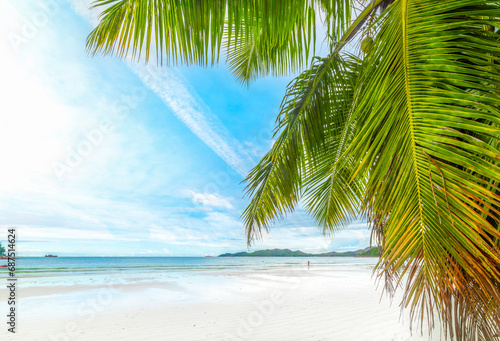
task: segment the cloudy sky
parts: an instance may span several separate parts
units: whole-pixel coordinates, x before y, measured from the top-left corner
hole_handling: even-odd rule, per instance
[[[85,39],[95,23],[95,13],[88,11],[89,0],[70,0],[23,1],[5,0],[0,3],[0,60],[2,64],[0,144],[0,241],[5,242],[8,227],[17,227],[18,251],[25,256],[36,256],[53,253],[63,256],[201,256],[246,250],[246,244],[240,216],[248,201],[243,195],[242,179],[270,146],[273,126],[286,85],[292,78],[268,78],[259,80],[247,88],[237,83],[223,65],[213,68],[186,67],[168,68],[127,62],[111,57],[89,57],[85,50]],[[287,248],[316,252],[359,249],[368,246],[370,233],[365,223],[359,221],[333,238],[323,237],[310,219],[300,211],[276,226],[264,240],[255,244],[252,249]]]

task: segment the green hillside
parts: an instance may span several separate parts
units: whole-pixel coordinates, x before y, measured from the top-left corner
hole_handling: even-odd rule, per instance
[[[379,251],[378,247],[369,247],[364,249],[355,251],[339,252],[334,251],[325,253],[315,254],[305,253],[301,251],[294,251],[287,249],[275,249],[261,250],[248,253],[249,252],[227,253],[219,255],[219,257],[379,257]]]

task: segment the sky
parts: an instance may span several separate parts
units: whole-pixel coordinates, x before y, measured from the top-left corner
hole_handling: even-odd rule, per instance
[[[91,57],[85,51],[85,40],[95,24],[97,11],[89,11],[89,0],[0,1],[0,62],[2,66],[0,100],[0,154],[3,162],[0,168],[0,241],[5,245],[8,228],[16,227],[18,254],[22,256],[42,256],[48,253],[64,256],[202,256],[247,250],[241,215],[249,200],[244,194],[243,178],[271,146],[274,124],[285,89],[293,77],[259,79],[247,87],[238,83],[224,65],[208,68],[194,66],[168,67],[126,61],[113,57]],[[300,209],[287,219],[273,226],[270,233],[249,249],[286,248],[311,252],[344,251],[364,248],[370,245],[370,232],[365,222],[359,221],[332,237],[323,236],[313,221]]]

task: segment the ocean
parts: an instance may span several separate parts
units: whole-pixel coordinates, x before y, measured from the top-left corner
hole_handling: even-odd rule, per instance
[[[346,270],[358,268],[373,268],[378,259],[374,258],[348,257],[209,257],[53,257],[25,257],[16,260],[16,275],[23,287],[65,285],[100,285],[108,283],[111,279],[132,279],[136,282],[159,281],[172,281],[179,277],[192,276],[201,276],[207,273],[222,275],[237,272],[263,272],[274,269],[293,270],[307,269],[307,264],[309,260],[312,269],[342,269]],[[4,268],[0,268],[0,276],[7,276],[8,270]],[[0,264],[5,264],[7,260],[0,260]]]

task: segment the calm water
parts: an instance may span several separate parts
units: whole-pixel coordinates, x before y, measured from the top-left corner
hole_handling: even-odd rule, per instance
[[[334,268],[341,269],[372,268],[376,264],[377,258],[331,257],[306,258],[296,257],[241,257],[229,258],[207,257],[59,257],[55,258],[35,257],[27,257],[16,260],[16,275],[24,286],[91,284],[103,284],[113,278],[131,278],[135,281],[168,280],[188,276],[197,276],[209,273],[220,275],[228,274],[232,272],[265,271],[279,268],[292,270],[306,268],[309,260],[313,269],[321,269]],[[7,269],[0,269],[0,277],[7,276]],[[0,264],[5,264],[6,260],[0,260]]]

